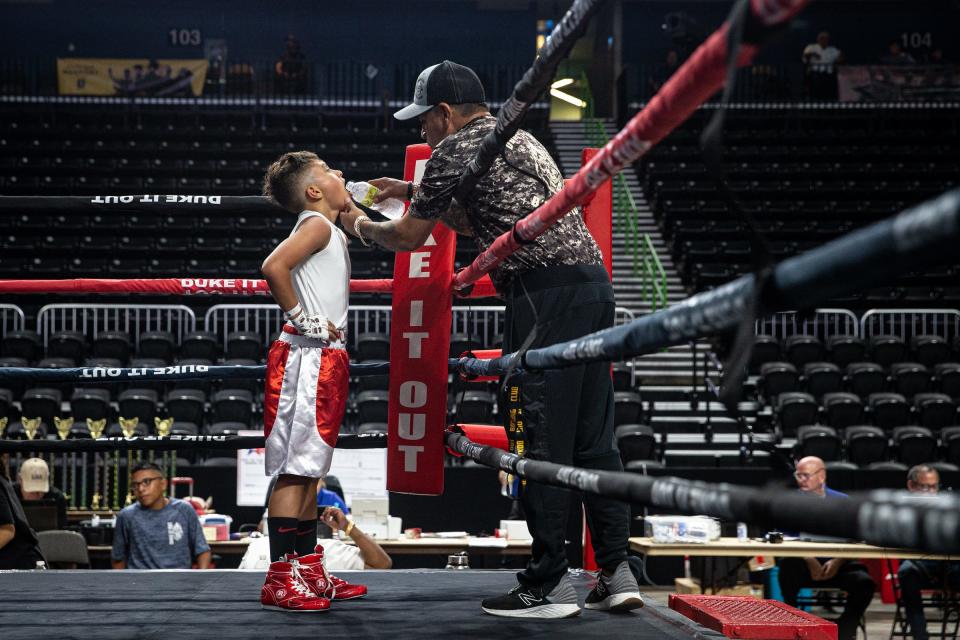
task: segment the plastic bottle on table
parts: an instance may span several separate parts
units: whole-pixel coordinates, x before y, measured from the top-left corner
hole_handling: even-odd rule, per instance
[[[355,201],[380,213],[390,219],[396,219],[401,217],[404,211],[405,206],[403,201],[397,198],[390,198],[378,203],[374,203],[374,197],[381,191],[370,183],[362,182],[347,182],[346,188]]]

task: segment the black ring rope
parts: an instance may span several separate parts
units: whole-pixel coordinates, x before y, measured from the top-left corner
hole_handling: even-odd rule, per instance
[[[960,497],[948,494],[927,498],[904,491],[879,490],[861,494],[852,494],[849,499],[823,500],[800,492],[685,480],[669,477],[656,478],[624,472],[596,471],[521,457],[497,448],[475,443],[459,433],[448,433],[445,440],[449,448],[482,464],[546,484],[583,491],[632,503],[762,525],[865,541],[876,546],[910,548],[939,553],[960,553]]]

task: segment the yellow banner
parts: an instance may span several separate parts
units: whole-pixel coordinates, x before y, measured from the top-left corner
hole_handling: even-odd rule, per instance
[[[59,95],[133,96],[182,97],[201,96],[209,62],[203,59],[175,60],[58,58],[57,64]]]

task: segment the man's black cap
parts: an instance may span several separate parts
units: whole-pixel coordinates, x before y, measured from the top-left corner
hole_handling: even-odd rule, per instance
[[[486,103],[483,87],[476,73],[468,67],[449,61],[445,61],[424,69],[418,77],[415,88],[414,102],[395,113],[394,117],[399,120],[408,120],[422,115],[441,102],[453,104]]]

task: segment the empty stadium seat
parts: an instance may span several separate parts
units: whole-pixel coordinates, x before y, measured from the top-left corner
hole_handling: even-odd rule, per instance
[[[925,366],[919,363],[907,362],[897,362],[890,365],[891,389],[908,399],[912,399],[914,395],[928,391],[931,385],[931,375]]]
[[[21,358],[28,363],[36,362],[42,356],[42,344],[40,336],[32,331],[24,331],[19,330],[6,333],[0,343],[0,354],[5,358]]]
[[[85,425],[87,419],[98,420],[110,418],[110,392],[102,388],[75,388],[70,400],[71,414],[75,421]]]
[[[865,425],[847,427],[844,432],[844,440],[847,459],[860,467],[865,467],[873,463],[886,460],[888,447],[888,438],[885,432],[878,427]]]
[[[87,342],[85,337],[82,333],[73,331],[58,331],[50,336],[47,343],[46,356],[49,358],[65,358],[75,363],[81,362],[86,357]]]
[[[612,364],[612,378],[615,391],[629,391],[634,390],[634,384],[633,367],[624,362],[620,362]]]
[[[943,428],[957,423],[957,407],[953,400],[945,394],[933,392],[929,393],[919,393],[914,396],[914,407],[917,424],[937,432]]]
[[[154,425],[154,420],[157,415],[158,392],[147,388],[132,388],[120,393],[118,397],[118,415],[126,419],[138,418],[141,425],[144,425],[146,429],[151,430]]]
[[[195,378],[193,379],[181,379],[173,381],[173,387],[177,389],[196,389],[202,391],[209,396],[212,386],[212,380],[209,378]],[[192,365],[197,366],[208,366],[213,364],[212,360],[200,358],[180,359],[177,363],[180,366]]]
[[[252,332],[231,332],[227,336],[225,357],[229,359],[242,359],[260,362],[263,358],[264,344],[263,339],[259,334]]]
[[[797,367],[801,367],[808,363],[813,362],[822,361],[825,353],[823,344],[816,336],[806,335],[794,335],[786,338],[784,344],[784,348],[786,359]]]
[[[165,397],[163,414],[165,418],[173,418],[176,423],[192,423],[196,425],[203,425],[204,419],[206,396],[202,391],[194,389],[174,389]]]
[[[186,360],[201,359],[214,362],[219,358],[220,352],[220,347],[215,334],[207,332],[191,332],[184,335],[181,342],[179,350],[179,358],[181,361]]]
[[[793,364],[786,362],[766,362],[760,366],[760,377],[758,383],[758,389],[764,397],[771,399],[776,398],[780,393],[799,391],[799,376],[796,368]]]
[[[114,358],[119,361],[124,365],[128,363],[132,350],[132,340],[129,334],[125,332],[115,331],[104,331],[99,333],[97,337],[93,342],[91,346],[91,352],[94,357]]]
[[[808,425],[799,427],[797,434],[797,441],[795,447],[797,459],[808,456],[816,456],[825,461],[838,461],[841,457],[842,445],[836,431],[833,427],[822,425]]]
[[[18,421],[8,425],[4,435],[5,439],[18,440],[25,440],[29,439],[22,421]],[[41,423],[37,426],[37,430],[33,438],[39,440],[46,439],[49,433],[54,433],[54,428],[52,424],[48,429],[46,423]]]
[[[807,392],[819,400],[825,394],[840,391],[843,379],[840,368],[835,363],[818,361],[819,362],[809,362],[803,365],[803,375]]]
[[[782,436],[792,436],[796,434],[799,427],[806,425],[816,424],[819,408],[813,396],[804,392],[786,392],[778,395],[776,400],[775,411],[776,424],[778,425]]]
[[[468,390],[463,392],[462,397],[458,397],[455,416],[459,422],[469,423],[488,424],[492,422],[495,403],[495,394],[486,391]]]
[[[356,340],[356,359],[361,362],[370,360],[381,361],[389,361],[390,340],[388,335],[384,333],[368,333],[358,333]]]
[[[869,345],[869,352],[872,361],[877,363],[884,367],[888,367],[896,362],[901,362],[907,360],[908,356],[908,351],[906,346],[902,339],[896,336],[890,335],[878,335],[870,338]]]
[[[863,424],[864,410],[863,404],[858,395],[845,392],[834,392],[825,394],[822,399],[824,422],[835,429],[843,429],[849,426]]]
[[[253,410],[253,397],[250,391],[245,389],[224,389],[215,393],[211,399],[211,422],[237,422],[247,425],[252,424]]]
[[[936,450],[937,446],[937,441],[929,429],[918,426],[904,426],[895,428],[892,435],[893,444],[896,451],[896,460],[909,467],[919,464],[937,460]]]
[[[631,424],[639,423],[642,419],[643,415],[643,406],[640,394],[634,391],[618,391],[614,393],[614,425]]]
[[[935,365],[947,362],[952,358],[952,352],[950,344],[945,338],[934,335],[921,335],[911,338],[911,351],[916,361],[928,367],[934,367]]]
[[[898,426],[911,425],[910,406],[903,395],[891,392],[872,393],[868,398],[868,404],[873,424],[884,429],[891,429]]]
[[[763,364],[767,362],[781,361],[783,357],[781,346],[779,340],[773,336],[760,334],[755,336],[754,340],[749,367],[749,371],[753,373],[759,372]]]
[[[60,390],[53,388],[39,387],[26,390],[20,401],[22,414],[25,418],[32,419],[38,417],[42,418],[42,422],[52,431],[54,427],[54,417],[63,417],[67,414],[61,415],[62,395]]]
[[[871,394],[885,391],[887,387],[887,377],[883,369],[879,364],[871,362],[858,362],[847,365],[846,372],[846,378],[849,390],[863,399],[868,398]]]
[[[860,362],[865,359],[866,347],[861,338],[851,335],[844,335],[840,336],[833,336],[828,339],[826,343],[826,348],[829,360],[833,362],[843,369],[852,362]]]
[[[358,393],[356,397],[356,406],[360,423],[386,423],[388,418],[388,400],[389,396],[388,392],[381,390],[371,390]]]
[[[934,386],[938,391],[947,395],[952,398],[956,399],[960,398],[960,363],[952,362],[950,363],[943,363],[935,365],[934,374]]]
[[[163,331],[152,331],[141,333],[137,347],[137,353],[140,358],[154,359],[159,360],[166,364],[170,364],[173,360],[176,348],[175,338],[172,333]]]
[[[623,424],[616,427],[615,435],[621,459],[624,465],[634,460],[657,460],[656,449],[656,439],[653,429],[649,425],[635,424]]]
[[[960,466],[960,426],[951,426],[941,430],[940,435],[944,456],[944,460],[949,463]]]

